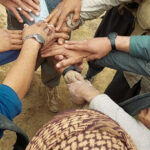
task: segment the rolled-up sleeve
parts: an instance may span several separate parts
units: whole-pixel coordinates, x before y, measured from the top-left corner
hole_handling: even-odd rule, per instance
[[[150,36],[146,35],[147,36],[131,36],[130,39],[130,55],[134,56],[135,57],[140,58],[145,60],[150,61]]]

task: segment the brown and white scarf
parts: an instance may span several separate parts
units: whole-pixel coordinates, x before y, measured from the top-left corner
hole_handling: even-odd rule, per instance
[[[48,123],[41,128],[36,134],[31,141],[26,150],[137,150],[135,145],[127,133],[114,121],[109,117],[105,115],[102,113],[92,110],[88,110],[84,109],[85,110],[81,110],[69,111],[64,113],[56,116]]]

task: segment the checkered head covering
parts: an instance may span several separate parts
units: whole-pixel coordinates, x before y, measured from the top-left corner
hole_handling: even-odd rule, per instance
[[[26,150],[137,150],[136,147],[131,139],[127,133],[114,121],[109,117],[99,112],[93,110],[89,110],[83,109],[85,110],[81,110],[69,111],[62,114],[58,115],[51,121],[45,125],[38,131],[29,144]]]

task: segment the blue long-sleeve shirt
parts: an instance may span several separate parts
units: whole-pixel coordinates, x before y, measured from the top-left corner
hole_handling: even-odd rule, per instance
[[[4,116],[8,118],[9,120],[13,120],[13,118],[14,118],[19,114],[21,113],[22,108],[22,104],[20,100],[14,90],[9,87],[9,86],[1,84],[0,87],[0,113]],[[3,132],[4,131],[0,130],[0,139],[2,136]]]

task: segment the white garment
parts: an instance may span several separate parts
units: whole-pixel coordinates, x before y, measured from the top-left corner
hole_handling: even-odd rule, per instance
[[[120,5],[120,4],[125,2],[129,2],[132,0],[82,0],[81,15],[82,18],[85,19],[89,19],[88,16],[87,15],[89,15],[89,14],[92,15],[94,11],[95,16],[97,13],[97,17],[99,16],[106,11],[112,8],[113,7]],[[86,12],[87,14],[86,16]]]
[[[105,114],[110,117],[118,123],[130,136],[136,145],[138,150],[150,150],[150,130],[144,126],[141,122],[136,120],[131,116],[127,113],[119,106],[114,102],[108,96],[104,94],[103,94],[95,97],[91,102],[89,108],[97,110]]]
[[[80,20],[74,25],[71,24],[72,17],[72,13],[71,15],[70,18],[67,23],[70,28],[73,29],[74,29],[80,25],[82,25],[83,24],[85,20],[89,20],[94,19],[98,17],[104,13],[106,11],[112,8],[113,7],[120,5],[121,3],[133,1],[131,0],[82,0],[81,3],[82,4],[80,15]]]

